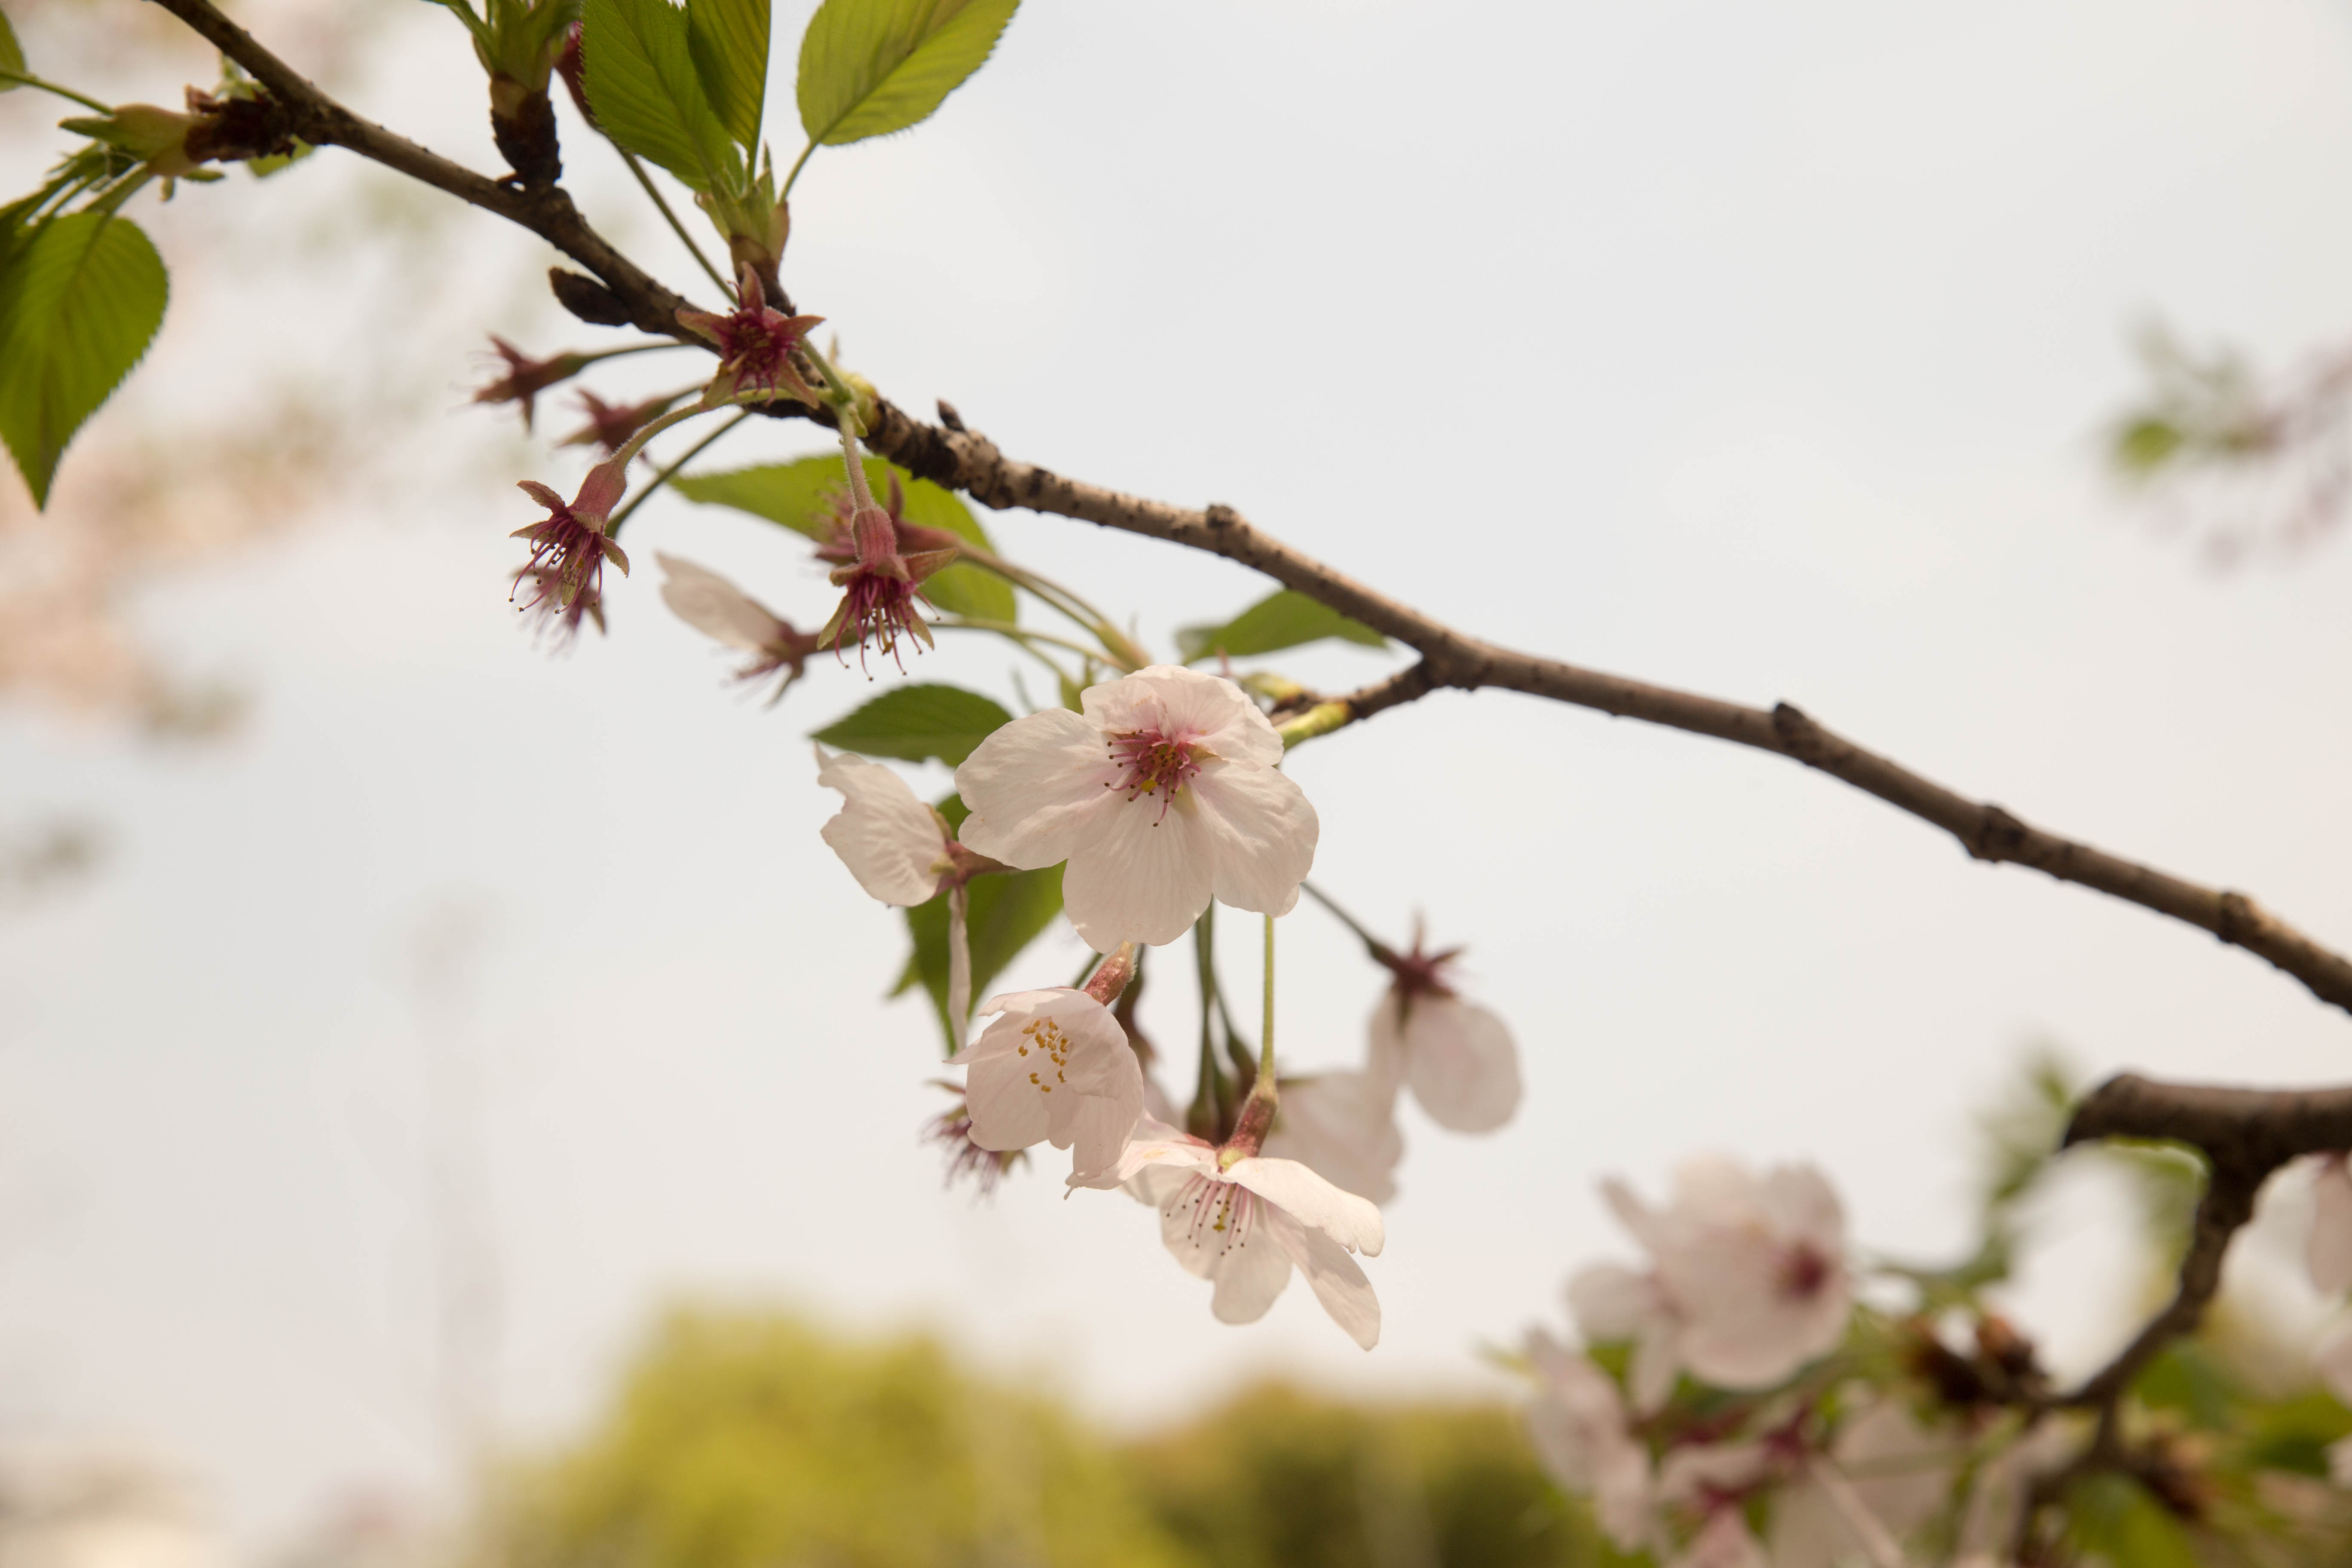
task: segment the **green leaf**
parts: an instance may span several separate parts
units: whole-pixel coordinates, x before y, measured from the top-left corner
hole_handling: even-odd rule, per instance
[[[769,63],[772,0],[687,0],[689,53],[706,93],[726,132],[752,157],[758,150]]]
[[[603,129],[619,145],[662,166],[698,193],[729,192],[742,184],[742,161],[704,89],[691,56],[687,14],[664,0],[586,0],[583,15],[583,61],[589,101]]]
[[[1386,640],[1381,634],[1299,593],[1286,588],[1249,607],[1222,626],[1196,626],[1180,629],[1177,641],[1184,662],[1191,663],[1221,654],[1234,658],[1269,653],[1333,637],[1372,647],[1385,647]]]
[[[671,488],[692,501],[734,507],[821,541],[830,538],[832,499],[846,488],[841,458],[826,453],[790,462],[673,479]],[[993,548],[988,534],[959,495],[869,456],[866,460],[869,485],[881,495],[894,472],[902,488],[905,521],[950,531],[985,551]],[[1010,622],[1017,619],[1017,604],[1010,583],[976,566],[959,562],[934,575],[924,585],[925,595],[941,611],[970,617]]]
[[[803,37],[796,92],[803,124],[813,144],[840,145],[906,129],[927,118],[949,94],[985,62],[1019,0],[824,0]]]
[[[972,996],[975,1004],[990,995],[989,984],[1062,912],[1062,865],[1042,869],[982,876],[969,884],[968,933],[972,968]],[[890,994],[898,995],[920,985],[930,996],[950,1052],[958,1047],[948,1012],[948,897],[943,894],[905,911],[913,947],[908,961]],[[961,801],[952,796],[940,806],[960,826]]]
[[[22,75],[27,71],[26,58],[5,13],[0,13],[0,70]],[[7,91],[24,84],[12,80],[0,80],[0,92]]]
[[[865,755],[918,762],[936,758],[952,767],[961,763],[988,735],[1012,720],[1004,708],[982,695],[943,684],[913,684],[891,689],[813,736],[823,743]]]
[[[0,432],[37,502],[44,507],[60,456],[80,426],[102,405],[147,350],[160,327],[169,294],[164,266],[147,237],[128,220],[88,212],[52,220],[12,256],[0,281]]]
[[[2077,1547],[2117,1568],[2199,1568],[2200,1559],[2181,1521],[2136,1480],[2116,1474],[2095,1474],[2074,1482],[2066,1491],[2069,1532]]]

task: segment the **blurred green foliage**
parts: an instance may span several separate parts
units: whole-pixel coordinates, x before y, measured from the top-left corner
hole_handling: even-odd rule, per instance
[[[615,1405],[576,1447],[510,1468],[494,1491],[482,1548],[509,1568],[942,1568],[953,1564],[1116,1565],[1125,1568],[1516,1568],[1608,1563],[1580,1505],[1561,1497],[1538,1470],[1510,1407],[1496,1403],[1357,1407],[1276,1384],[1255,1387],[1181,1428],[1123,1444],[1091,1429],[1049,1396],[971,1374],[928,1337],[848,1340],[775,1312],[688,1310],[664,1321],[628,1372]]]

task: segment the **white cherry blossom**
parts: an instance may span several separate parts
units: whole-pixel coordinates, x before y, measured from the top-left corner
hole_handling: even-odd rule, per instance
[[[2337,1152],[2319,1157],[2313,1184],[2313,1213],[2306,1247],[2306,1262],[2312,1283],[2324,1295],[2337,1296],[2352,1288],[2352,1171],[2347,1171],[2346,1154]]]
[[[1140,1125],[1113,1168],[1092,1179],[1071,1178],[1071,1185],[1123,1186],[1132,1197],[1160,1209],[1163,1242],[1186,1271],[1215,1282],[1211,1310],[1221,1321],[1246,1324],[1263,1316],[1287,1284],[1296,1265],[1334,1321],[1367,1351],[1378,1343],[1381,1313],[1370,1283],[1349,1253],[1378,1256],[1385,1240],[1378,1208],[1294,1160],[1253,1155],[1224,1163],[1218,1147],[1148,1120]]]
[[[1052,988],[996,995],[980,1010],[1003,1015],[948,1063],[970,1068],[966,1088],[971,1142],[981,1149],[999,1152],[1025,1148],[1044,1141],[1073,1152],[1073,1182],[1092,1182],[1116,1164],[1142,1116],[1145,1092],[1141,1068],[1119,1023],[1108,1008],[1081,989]]]
[[[1597,1519],[1612,1541],[1623,1552],[1639,1552],[1653,1542],[1655,1532],[1652,1471],[1648,1451],[1630,1429],[1627,1412],[1615,1383],[1590,1360],[1537,1330],[1529,1335],[1526,1352],[1538,1386],[1526,1414],[1528,1435],[1541,1464],[1564,1490],[1592,1497]]]
[[[1161,945],[1183,934],[1213,898],[1232,907],[1274,916],[1287,913],[1312,863],[1318,830],[1317,816],[1296,784],[1277,771],[1284,743],[1255,704],[1231,681],[1179,667],[1155,666],[1084,691],[1082,714],[1051,708],[1017,720],[991,734],[957,769],[956,785],[972,812],[961,829],[966,846],[1013,867],[1036,869],[1067,860],[1063,887],[1066,912],[1081,937],[1100,952],[1126,941]]]
[[[1633,1338],[1638,1343],[1632,1383],[1638,1408],[1655,1409],[1670,1391],[1675,1371],[1685,1366],[1702,1381],[1730,1389],[1771,1387],[1842,1339],[1851,1302],[1842,1205],[1823,1177],[1811,1166],[1778,1166],[1759,1180],[1728,1159],[1692,1161],[1677,1173],[1675,1203],[1664,1211],[1652,1210],[1619,1182],[1604,1184],[1604,1192],[1622,1221],[1652,1255],[1654,1268],[1645,1274],[1611,1266],[1585,1270],[1570,1285],[1570,1300],[1583,1331],[1593,1339]]]
[[[1383,1205],[1395,1195],[1394,1170],[1404,1153],[1403,1140],[1394,1121],[1394,1089],[1364,1071],[1341,1071],[1281,1081],[1276,1120],[1264,1144],[1265,1154],[1299,1161],[1341,1188]]]

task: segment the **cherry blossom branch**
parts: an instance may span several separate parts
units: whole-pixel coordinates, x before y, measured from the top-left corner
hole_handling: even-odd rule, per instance
[[[311,144],[340,146],[529,229],[589,270],[609,292],[630,325],[658,336],[685,338],[676,313],[688,303],[630,261],[588,225],[566,192],[552,184],[528,187],[495,181],[444,158],[346,109],[268,49],[206,0],[153,0],[235,61],[259,83],[284,111],[290,132]]]
[[[2223,1258],[2233,1235],[2250,1220],[2258,1191],[2276,1168],[2299,1156],[2352,1148],[2352,1088],[2275,1091],[2166,1083],[2126,1073],[2107,1081],[2082,1100],[2065,1133],[2061,1147],[2112,1138],[2164,1140],[2189,1144],[2203,1153],[2209,1171],[2172,1300],[2108,1363],[2074,1390],[2053,1397],[2054,1405],[2111,1412],[2116,1400],[2168,1342],[2194,1331],[2219,1288]]]
[[[1767,710],[1677,690],[1501,647],[1456,631],[1256,530],[1231,507],[1182,508],[1077,481],[1005,457],[942,403],[940,426],[918,421],[879,399],[868,445],[912,472],[999,509],[1018,506],[1097,523],[1213,553],[1248,566],[1415,649],[1422,661],[1359,692],[1321,704],[1299,721],[1305,735],[1324,733],[1441,689],[1504,688],[1774,752],[1833,776],[1950,833],[1975,859],[2022,865],[2179,920],[2253,953],[2302,982],[2320,1000],[2352,1012],[2352,961],[2315,942],[2239,892],[2208,888],[2031,826],[1998,805],[1970,799],[1843,738],[1785,701]]]

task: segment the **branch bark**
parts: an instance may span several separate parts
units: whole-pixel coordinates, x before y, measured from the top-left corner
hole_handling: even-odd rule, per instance
[[[1420,664],[1344,700],[1357,721],[1441,689],[1503,688],[1773,752],[1829,774],[1948,832],[1976,859],[2022,865],[2198,927],[2275,965],[2329,1005],[2352,1012],[2352,962],[2272,915],[2242,893],[2207,888],[2029,825],[1998,805],[1970,799],[1841,737],[1785,701],[1769,710],[1733,703],[1511,650],[1465,636],[1260,531],[1231,507],[1216,504],[1196,510],[1124,494],[1004,457],[993,443],[950,415],[938,426],[916,419],[885,402],[867,443],[920,478],[964,491],[991,508],[1026,507],[1204,551],[1243,563],[1404,644],[1422,656]]]
[[[283,61],[207,0],[153,0],[239,65],[284,108],[295,134],[317,146],[338,145],[527,228],[591,271],[623,305],[630,324],[655,335],[685,339],[675,312],[688,303],[635,266],[587,224],[567,193],[553,184],[527,188],[489,179],[350,111]]]

